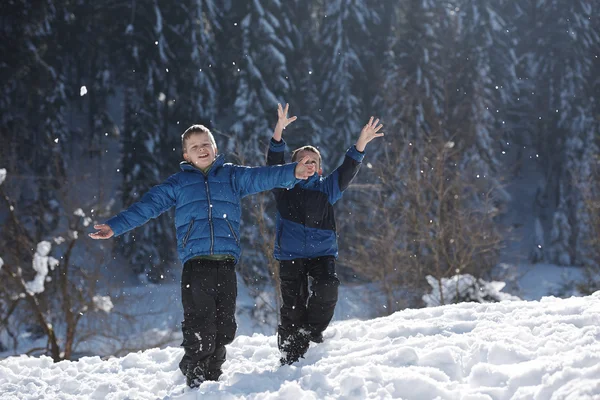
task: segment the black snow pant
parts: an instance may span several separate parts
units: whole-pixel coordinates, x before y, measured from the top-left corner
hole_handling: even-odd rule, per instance
[[[282,297],[281,320],[278,331],[280,350],[282,344],[289,338],[296,336],[299,330],[303,329],[313,341],[322,341],[322,334],[329,324],[333,316],[338,297],[338,288],[340,283],[335,272],[335,258],[331,256],[314,258],[306,258],[280,261],[280,285]],[[309,277],[312,278],[310,297],[308,287]]]
[[[218,260],[196,259],[188,261],[184,265],[181,284],[184,319],[182,323],[184,355],[179,366],[185,376],[189,370],[199,367],[206,373],[219,375],[226,356],[225,346],[231,343],[234,339],[237,327],[235,317],[237,290],[237,285],[234,260]]]

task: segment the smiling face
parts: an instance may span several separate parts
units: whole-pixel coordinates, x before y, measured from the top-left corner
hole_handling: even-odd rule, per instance
[[[307,165],[309,174],[317,173],[318,175],[322,175],[322,170],[320,164],[320,154],[319,154],[312,150],[304,150],[302,149],[296,152],[295,151],[292,161],[301,161],[304,157],[308,157],[307,161],[303,164]]]
[[[199,168],[203,170],[209,167],[215,160],[217,153],[217,148],[207,133],[202,132],[198,132],[190,135],[185,141],[185,147],[183,155],[184,159]]]

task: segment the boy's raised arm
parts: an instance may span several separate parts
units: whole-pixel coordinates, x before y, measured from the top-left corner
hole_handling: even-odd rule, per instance
[[[384,133],[379,133],[383,125],[379,123],[379,119],[374,120],[372,116],[369,121],[363,128],[355,145],[348,149],[346,156],[343,162],[332,174],[327,177],[328,196],[332,204],[341,198],[342,192],[347,188],[358,172],[364,156],[364,151],[368,143],[377,137],[384,136]]]
[[[283,109],[281,104],[278,104],[278,121],[274,130],[272,139],[270,141],[267,157],[267,165],[279,165],[285,163],[284,157],[285,143],[282,139],[283,130],[298,118],[295,116],[288,118],[287,115],[289,108],[289,104],[286,104],[285,109]]]
[[[278,104],[278,121],[274,130],[273,137],[274,141],[281,141],[283,131],[286,127],[297,119],[297,117],[293,116],[289,118],[287,116],[289,109],[289,104],[287,102],[284,110],[279,102]]]
[[[360,135],[355,145],[357,150],[360,152],[364,152],[366,145],[372,140],[377,137],[384,136],[384,133],[378,133],[383,126],[382,123],[378,125],[379,119],[374,120],[372,115],[369,122],[365,125],[361,131]]]

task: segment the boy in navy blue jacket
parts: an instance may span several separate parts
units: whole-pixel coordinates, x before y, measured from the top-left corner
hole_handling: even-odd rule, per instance
[[[217,147],[212,133],[203,125],[193,125],[182,134],[183,157],[185,161],[181,163],[181,170],[147,192],[141,199],[103,224],[95,225],[96,232],[88,235],[95,239],[105,239],[122,234],[143,224],[175,206],[175,224],[178,252],[183,268],[181,288],[184,317],[182,324],[184,356],[179,365],[190,387],[197,387],[205,380],[217,380],[222,372],[221,367],[226,357],[225,346],[233,341],[236,332],[235,309],[237,290],[235,267],[241,253],[240,239],[241,200],[244,196],[276,188],[291,188],[302,179],[306,179],[314,174],[304,162],[308,160],[276,167],[247,167],[225,163],[222,155],[217,155]]]
[[[358,172],[363,158],[366,145],[375,138],[384,135],[377,132],[383,127],[372,117],[362,130],[356,144],[349,148],[342,164],[328,176],[322,177],[320,152],[312,146],[304,146],[292,152],[292,161],[302,159],[309,167],[309,172],[314,174],[308,179],[297,184],[292,190],[273,189],[277,207],[276,237],[273,256],[280,262],[280,287],[282,295],[281,320],[278,329],[278,345],[282,355],[281,364],[291,364],[304,355],[311,341],[319,343],[323,340],[322,334],[332,319],[337,301],[339,281],[335,269],[335,261],[338,255],[336,228],[333,207]],[[285,143],[282,138],[282,132],[296,117],[287,118],[289,104],[284,109],[278,104],[278,121],[271,140],[267,156],[267,165],[272,166],[284,163]],[[309,297],[308,282],[309,276],[313,279]]]

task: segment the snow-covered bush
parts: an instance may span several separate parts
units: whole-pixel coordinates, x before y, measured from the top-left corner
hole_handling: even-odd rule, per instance
[[[521,300],[517,297],[500,291],[505,287],[505,283],[496,281],[489,282],[479,279],[467,274],[453,276],[449,278],[443,278],[439,280],[430,275],[426,276],[427,281],[432,288],[432,292],[423,296],[423,300],[428,307],[432,307],[447,304],[452,304],[464,302],[477,302],[482,303],[497,302],[505,300]]]

